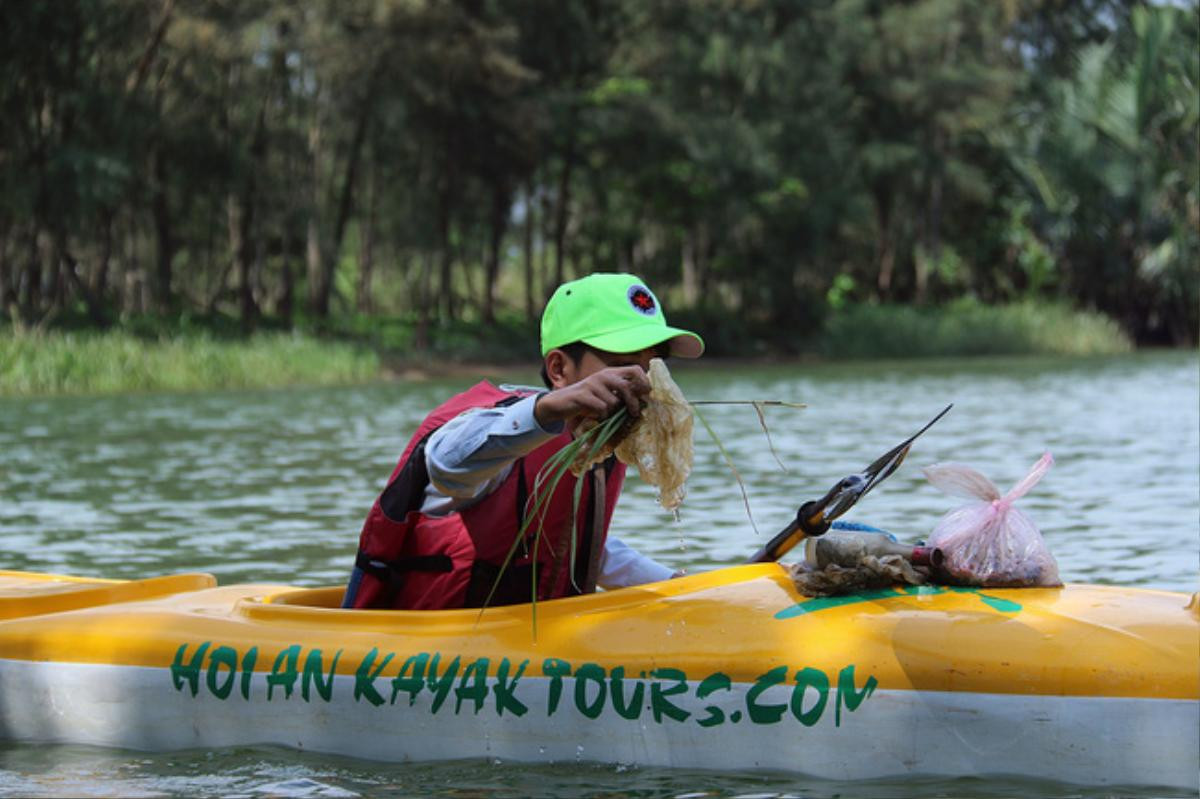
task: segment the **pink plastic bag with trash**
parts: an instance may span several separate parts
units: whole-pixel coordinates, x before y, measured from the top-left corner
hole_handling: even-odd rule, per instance
[[[955,463],[936,464],[923,469],[924,474],[933,485],[954,496],[978,500],[945,514],[929,538],[928,545],[941,549],[945,559],[942,568],[951,581],[960,584],[995,587],[1061,586],[1056,561],[1047,548],[1039,530],[1029,517],[1013,505],[1038,482],[1053,464],[1053,457],[1048,451],[1034,465],[1028,475],[1003,496],[989,479],[969,466]]]

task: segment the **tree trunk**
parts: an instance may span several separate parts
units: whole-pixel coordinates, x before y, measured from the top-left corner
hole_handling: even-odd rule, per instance
[[[431,311],[433,305],[432,288],[432,279],[434,254],[430,252],[422,256],[421,272],[417,294],[418,298],[418,319],[413,341],[414,349],[419,352],[427,352],[429,345],[429,331]]]
[[[891,204],[892,200],[890,192],[885,188],[875,189],[876,237],[877,292],[880,300],[887,301],[891,294],[895,260],[894,224]]]
[[[238,259],[238,253],[241,248],[241,213],[236,193],[231,190],[226,197],[226,226],[229,245],[229,257],[221,260],[220,270],[215,280],[210,284],[207,301],[205,307],[205,312],[211,314],[215,312],[225,292],[229,277]]]
[[[941,249],[942,245],[940,232],[944,183],[943,170],[945,143],[945,133],[940,129],[934,129],[932,149],[934,160],[929,177],[928,199],[922,233],[924,257],[915,259],[914,286],[914,301],[918,304],[923,304],[926,299],[930,268],[937,265],[941,258]]]
[[[165,314],[170,312],[171,304],[172,264],[176,247],[173,236],[171,215],[167,195],[168,180],[166,162],[160,142],[156,142],[151,154],[152,186],[152,215],[154,223],[157,249],[154,288],[155,305],[159,312]]]
[[[439,276],[439,298],[444,320],[453,320],[455,316],[454,294],[452,280],[453,255],[450,239],[450,205],[449,190],[445,184],[448,179],[443,177],[443,189],[440,195],[437,226],[439,257],[440,255]]]
[[[697,305],[700,294],[700,251],[702,244],[698,225],[694,225],[687,230],[682,245],[682,260],[681,258],[683,302],[686,307],[692,308]]]
[[[314,111],[314,117],[309,129],[308,141],[309,157],[309,199],[307,216],[306,255],[308,286],[308,305],[311,313],[319,318],[325,318],[328,313],[331,276],[326,271],[326,260],[323,256],[320,225],[320,149],[321,131],[319,115]]]
[[[303,263],[305,247],[305,242],[296,234],[290,225],[285,235],[284,253],[281,288],[276,303],[276,312],[285,326],[290,330],[293,325],[293,318],[295,302],[295,272],[293,268],[293,263]]]
[[[360,104],[338,197],[337,211],[332,230],[332,237],[323,247],[318,245],[314,252],[318,257],[316,280],[313,279],[313,266],[310,260],[310,311],[319,318],[326,318],[329,312],[334,273],[348,223],[354,208],[354,194],[361,157],[371,120],[382,61],[370,75]],[[312,158],[313,196],[313,215],[320,215],[319,149],[321,145],[321,131],[318,115],[310,131],[310,149]]]
[[[79,273],[79,264],[67,247],[64,239],[56,244],[57,257],[61,265],[61,273],[73,288],[78,296],[83,299],[88,317],[92,324],[103,327],[106,323],[103,306],[96,298],[87,282]]]
[[[139,90],[148,74],[156,54],[170,24],[175,0],[165,0],[159,20],[152,31],[150,39],[137,63],[135,68],[126,79],[126,91],[131,94]]]
[[[245,204],[241,218],[241,230],[239,238],[240,244],[237,261],[239,305],[241,324],[244,332],[250,332],[255,325],[259,310],[254,296],[253,273],[255,263],[257,259],[257,250],[253,236],[255,208],[253,200]]]
[[[376,170],[372,170],[367,186],[368,204],[366,217],[361,226],[358,263],[359,267],[359,277],[357,295],[357,305],[359,312],[370,315],[374,306],[372,295],[372,284],[378,203],[378,179]]]
[[[477,264],[481,273],[486,270],[487,253],[488,245],[486,241],[477,242],[472,238],[464,238],[462,245],[458,248],[456,261],[461,265],[461,278],[465,284],[465,289],[462,296],[462,301],[459,305],[459,311],[464,312],[470,309],[472,300],[476,301],[476,308],[481,318],[483,311],[485,286],[476,291],[475,280],[475,270],[471,266]],[[482,282],[486,282],[486,275],[482,275]]]
[[[308,279],[309,311],[319,318],[324,318],[328,312],[329,288],[324,285],[324,262],[319,221],[314,213],[310,213],[307,220],[305,257]]]
[[[127,216],[127,232],[125,240],[123,267],[119,282],[121,297],[120,303],[123,314],[139,313],[142,309],[140,303],[141,267],[138,250],[138,233],[137,218],[131,208]]]
[[[561,285],[564,281],[565,253],[569,208],[571,180],[575,157],[575,143],[576,137],[575,114],[573,109],[568,116],[567,131],[567,140],[562,155],[563,161],[559,177],[554,235],[555,247],[555,285]]]
[[[252,227],[249,232],[253,242],[253,250],[251,274],[251,293],[255,306],[260,312],[270,304],[271,298],[267,285],[266,262],[268,251],[267,231],[264,222],[264,209],[260,206],[252,218]]]
[[[26,263],[23,275],[18,284],[18,304],[23,323],[29,324],[33,322],[41,302],[42,264],[38,244],[38,233],[36,224],[30,224],[26,240]]]
[[[12,289],[12,282],[10,278],[10,235],[12,227],[5,223],[0,231],[0,314],[7,312],[15,302],[15,295]]]
[[[634,236],[627,236],[619,243],[618,256],[618,267],[620,271],[630,273],[636,273],[634,266],[635,240]]]
[[[240,319],[243,332],[249,333],[254,328],[259,310],[254,297],[252,273],[256,259],[256,249],[252,233],[255,209],[253,199],[244,206],[240,219],[241,229],[239,235],[239,247],[237,253],[237,264]]]
[[[554,230],[553,226],[554,218],[552,202],[548,192],[544,192],[542,200],[541,233],[541,246],[538,251],[537,275],[541,290],[537,299],[537,306],[539,315],[551,291],[556,288],[557,284],[547,285],[551,278],[550,265],[550,256],[551,250],[550,243],[553,239]]]
[[[236,271],[240,272],[240,263],[247,246],[243,240],[245,236],[245,225],[243,219],[245,211],[242,207],[240,197],[234,192],[230,192],[227,199],[227,219],[229,246],[229,257],[228,266],[219,277],[210,301],[211,309],[215,310],[216,305],[224,292],[229,274]]]
[[[495,294],[499,273],[502,243],[507,226],[511,207],[511,193],[501,180],[493,188],[490,227],[490,237],[484,286],[483,309],[482,315],[484,323],[491,324],[495,322]]]
[[[697,301],[702,304],[709,295],[712,273],[710,266],[713,248],[710,226],[703,222],[698,229],[698,255],[697,264],[698,278],[697,291],[698,295]]]
[[[258,312],[254,297],[252,273],[256,248],[252,237],[254,212],[253,189],[253,177],[246,177],[247,188],[240,196],[232,192],[228,198],[228,220],[230,251],[230,266],[219,281],[211,303],[214,307],[225,287],[226,278],[230,271],[236,272],[236,281],[240,316],[243,330],[249,332],[254,326]]]
[[[940,173],[935,173],[931,178],[930,192],[924,234],[923,257],[914,261],[914,302],[919,305],[926,303],[929,278],[931,269],[936,267],[941,258],[941,241],[940,232],[943,180]]]
[[[114,244],[113,230],[114,214],[111,209],[106,208],[101,212],[100,235],[100,250],[96,268],[91,277],[90,286],[92,293],[104,304],[108,289],[109,273]]]
[[[533,180],[526,182],[525,193],[525,215],[523,229],[523,255],[525,308],[526,318],[531,322],[536,320],[534,293],[534,260],[533,247],[535,219],[534,207],[536,202],[533,191]]]
[[[240,315],[243,332],[249,333],[257,323],[259,308],[254,297],[253,274],[257,248],[254,241],[255,215],[259,201],[258,194],[257,175],[266,162],[266,110],[270,96],[264,96],[259,108],[250,149],[250,164],[245,173],[242,195],[238,202],[238,214],[237,246],[234,250],[237,268]],[[231,246],[234,240],[231,229]]]
[[[276,313],[280,321],[286,329],[291,329],[293,325],[294,301],[294,275],[290,257],[285,257],[282,265],[280,289],[276,299]]]
[[[47,234],[43,242],[43,249],[46,254],[44,261],[47,267],[43,290],[44,296],[49,297],[49,310],[57,314],[59,310],[66,306],[68,301],[66,287],[67,280],[64,276],[64,270],[61,258],[61,251],[57,243],[57,234]]]

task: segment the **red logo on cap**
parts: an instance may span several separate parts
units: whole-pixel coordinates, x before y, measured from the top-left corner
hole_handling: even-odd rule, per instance
[[[630,287],[628,294],[628,298],[630,303],[635,310],[647,316],[654,315],[657,309],[655,298],[644,286],[636,285]]]

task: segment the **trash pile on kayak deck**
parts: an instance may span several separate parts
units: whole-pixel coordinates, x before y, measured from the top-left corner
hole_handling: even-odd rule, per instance
[[[798,591],[808,596],[830,596],[899,584],[919,585],[929,583],[989,587],[1060,586],[1057,564],[1035,523],[1013,504],[1041,479],[1054,462],[1047,452],[1012,490],[1003,496],[989,479],[971,467],[954,463],[938,464],[922,470],[931,483],[947,493],[974,501],[947,513],[936,526],[925,545],[907,547],[885,532],[859,525],[839,525],[821,537],[805,541],[805,560],[790,567]]]

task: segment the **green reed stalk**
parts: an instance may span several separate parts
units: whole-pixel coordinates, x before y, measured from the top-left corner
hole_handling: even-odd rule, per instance
[[[596,426],[579,434],[570,443],[548,458],[535,477],[533,489],[526,503],[524,520],[503,560],[498,575],[481,608],[479,618],[489,605],[520,544],[524,540],[531,524],[537,523],[531,555],[531,614],[534,636],[536,640],[538,569],[538,550],[543,539],[545,517],[550,499],[573,464],[579,459],[588,462],[605,447],[628,420],[628,409],[621,408]],[[758,529],[753,517],[745,484],[730,455],[711,426],[698,409],[698,405],[747,404],[754,408],[773,455],[781,468],[787,471],[776,451],[762,409],[767,406],[804,408],[804,404],[775,400],[692,401],[693,412],[713,440],[738,484],[749,521],[757,534]],[[569,544],[568,566],[571,584],[577,591],[581,589],[574,576],[578,559],[578,512],[582,499],[583,480],[581,475],[574,485]]]
[[[693,412],[700,421],[715,443],[730,469],[739,487],[748,518],[757,535],[759,531],[752,514],[748,497],[744,482],[731,457],[711,426],[697,408],[693,405]]]
[[[525,511],[525,519],[503,561],[496,579],[480,610],[480,617],[493,598],[502,578],[531,525],[536,519],[538,525],[531,556],[532,575],[531,596],[531,613],[536,638],[537,571],[537,552],[543,536],[543,524],[550,499],[576,459],[586,446],[588,460],[600,451],[624,422],[627,412],[624,407],[600,424],[580,434],[566,446],[551,456],[538,472]],[[573,576],[576,551],[577,512],[581,497],[582,480],[576,480],[572,518],[570,567]]]

